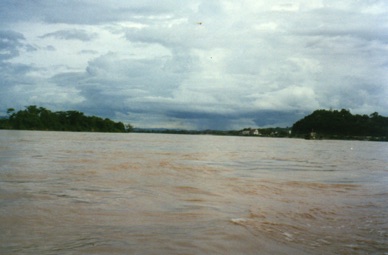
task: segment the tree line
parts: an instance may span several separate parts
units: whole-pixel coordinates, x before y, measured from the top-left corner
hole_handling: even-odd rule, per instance
[[[234,131],[202,130],[204,131],[188,130],[169,130],[161,129],[159,130],[135,129],[129,124],[125,125],[121,122],[115,122],[107,118],[104,119],[96,116],[85,116],[84,113],[77,111],[63,111],[53,112],[45,108],[32,105],[26,107],[24,110],[16,111],[12,108],[7,109],[7,117],[0,118],[0,129],[35,130],[68,131],[111,132],[137,132],[195,134],[234,135],[240,135],[245,130]],[[258,129],[260,136],[291,137],[308,137],[313,133],[315,138],[342,139],[349,139],[388,140],[388,117],[381,116],[376,112],[369,115],[353,115],[347,110],[327,110],[321,109],[315,111],[294,123],[291,129],[291,135],[288,128],[274,128]]]
[[[388,117],[381,116],[377,112],[367,115],[351,114],[347,109],[337,110],[326,110],[320,109],[307,116],[293,124],[292,129],[292,134],[298,136],[314,133],[319,137],[326,138],[346,138],[369,137],[374,137],[381,138],[378,140],[384,140],[388,139]]]
[[[128,132],[132,131],[132,126],[129,124],[125,125],[121,122],[115,122],[107,118],[104,119],[96,116],[85,116],[84,113],[77,111],[63,111],[53,112],[45,108],[32,105],[26,107],[24,110],[16,111],[12,108],[7,108],[7,118],[0,119],[0,129],[32,130],[68,131],[78,131],[101,132]]]

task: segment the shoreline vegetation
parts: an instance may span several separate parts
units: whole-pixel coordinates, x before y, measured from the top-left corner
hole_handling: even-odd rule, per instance
[[[87,116],[83,113],[78,111],[63,111],[53,112],[45,108],[33,105],[25,107],[27,108],[16,112],[13,108],[8,108],[7,113],[8,117],[0,119],[0,129],[23,130],[59,131],[107,132],[128,132],[132,131],[132,126],[129,124],[125,125],[121,122],[115,122],[107,118],[104,119],[96,116]]]
[[[325,110],[321,109],[315,111],[311,114],[294,123],[292,127],[292,132],[293,136],[302,137],[306,139],[328,139],[351,140],[388,141],[388,117],[381,116],[376,112],[369,115],[350,114],[350,111],[344,109],[340,110]]]
[[[129,124],[124,125],[122,122],[115,122],[107,118],[104,119],[96,116],[87,116],[83,113],[78,111],[65,111],[53,112],[42,107],[31,105],[22,110],[16,112],[13,108],[7,108],[7,116],[0,118],[0,129],[23,130],[60,131],[101,132],[125,132],[148,133],[182,134],[203,135],[247,136],[262,137],[284,137],[293,138],[316,139],[355,140],[382,141],[388,141],[388,117],[381,116],[376,112],[369,115],[353,115],[347,110],[325,110],[323,109],[317,110],[294,123],[292,127],[256,128],[246,128],[239,130],[185,130],[181,129],[147,128],[135,128]]]

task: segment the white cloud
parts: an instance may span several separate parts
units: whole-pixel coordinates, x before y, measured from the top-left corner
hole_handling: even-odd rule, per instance
[[[294,111],[300,109],[311,111],[319,107],[314,90],[312,88],[297,86],[289,86],[282,89],[266,93],[260,94],[254,94],[249,97],[255,98],[254,105],[259,109],[266,110],[289,111]]]

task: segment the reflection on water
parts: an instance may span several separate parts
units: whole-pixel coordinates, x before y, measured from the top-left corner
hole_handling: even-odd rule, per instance
[[[387,254],[388,241],[388,143],[350,141],[317,141],[293,139],[142,134],[119,134],[0,131],[0,254]]]

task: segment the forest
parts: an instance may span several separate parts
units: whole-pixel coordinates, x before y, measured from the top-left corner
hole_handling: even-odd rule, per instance
[[[292,134],[295,136],[307,136],[313,133],[318,138],[349,139],[366,138],[364,139],[376,138],[376,140],[388,140],[388,117],[381,116],[376,112],[369,115],[354,115],[350,113],[350,111],[344,109],[340,110],[322,110],[317,110],[293,124],[292,129]]]
[[[129,124],[125,125],[121,122],[115,122],[107,118],[104,119],[96,116],[85,116],[84,113],[77,111],[63,111],[53,112],[45,108],[32,105],[26,107],[24,110],[16,111],[12,108],[7,109],[7,118],[0,119],[0,129],[32,130],[68,131],[77,131],[100,132],[128,132],[132,131],[132,126]]]

